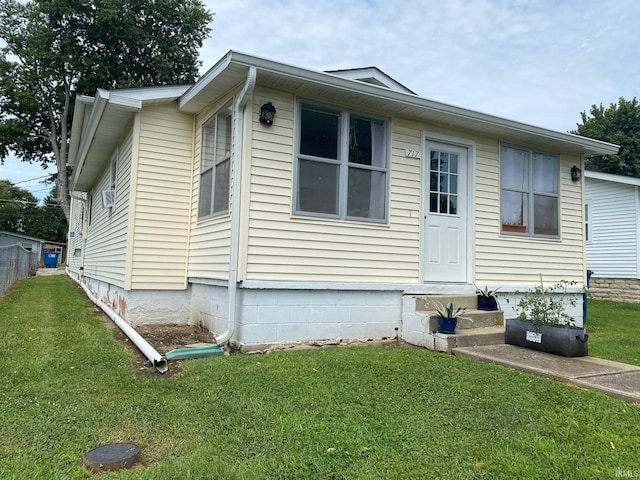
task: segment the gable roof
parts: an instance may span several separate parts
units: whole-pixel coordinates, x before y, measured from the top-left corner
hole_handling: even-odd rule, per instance
[[[42,243],[46,242],[46,240],[41,239],[24,235],[12,232],[4,231],[5,230],[1,231],[0,232],[0,236],[4,236],[15,237],[26,240]]]
[[[383,72],[375,66],[370,67],[327,71],[326,72],[340,77],[359,81],[388,88],[396,91],[416,95],[414,92]]]
[[[178,112],[197,114],[221,97],[245,82],[250,68],[256,68],[256,84],[290,92],[298,96],[318,98],[335,103],[357,104],[360,108],[386,115],[409,118],[426,123],[443,124],[455,129],[508,139],[511,143],[521,143],[531,147],[562,153],[585,155],[618,153],[619,146],[613,144],[531,125],[431,100],[418,96],[376,68],[335,71],[331,73],[314,71],[234,51],[230,51],[192,85],[140,88],[108,91],[99,89],[94,97],[81,96],[76,99],[68,161],[75,168],[70,184],[72,190],[86,190],[91,187],[118,141],[129,126],[135,114],[144,104],[177,101]]]

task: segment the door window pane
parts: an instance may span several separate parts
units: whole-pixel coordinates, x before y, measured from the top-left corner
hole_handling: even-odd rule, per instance
[[[431,150],[430,173],[430,189],[429,212],[436,213],[455,215],[457,213],[458,175],[458,155],[456,154]]]

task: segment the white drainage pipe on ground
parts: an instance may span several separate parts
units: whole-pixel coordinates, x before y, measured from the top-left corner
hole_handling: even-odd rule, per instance
[[[74,277],[67,268],[67,275],[82,287],[86,294],[92,302],[102,309],[134,344],[152,364],[157,371],[165,374],[168,370],[167,360],[158,352],[137,332],[123,319],[106,304],[100,300],[90,291],[86,285]]]

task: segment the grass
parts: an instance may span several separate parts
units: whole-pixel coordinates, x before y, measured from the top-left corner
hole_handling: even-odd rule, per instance
[[[498,367],[418,349],[361,347],[208,358],[183,362],[179,376],[145,378],[130,369],[131,354],[109,334],[70,279],[61,276],[24,279],[0,303],[1,349],[0,364],[0,479],[78,479],[94,477],[81,465],[86,451],[108,442],[137,442],[147,463],[142,468],[100,475],[100,479],[213,479],[538,479],[561,478],[588,479],[613,478],[620,472],[639,472],[640,408],[595,393]]]
[[[636,304],[596,300],[589,300],[588,306],[587,329],[589,336],[589,355],[640,366],[640,304]]]

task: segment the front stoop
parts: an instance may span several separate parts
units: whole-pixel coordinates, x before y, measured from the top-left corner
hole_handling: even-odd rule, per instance
[[[504,316],[502,311],[483,311],[477,310],[477,297],[473,295],[451,295],[415,296],[405,295],[403,299],[402,322],[402,337],[408,343],[432,350],[451,354],[454,348],[500,344],[504,344]],[[434,310],[433,304],[434,300],[443,305],[453,301],[456,306],[465,306],[468,310],[462,315],[471,319],[459,319],[455,334],[450,335],[437,333],[438,314]]]

